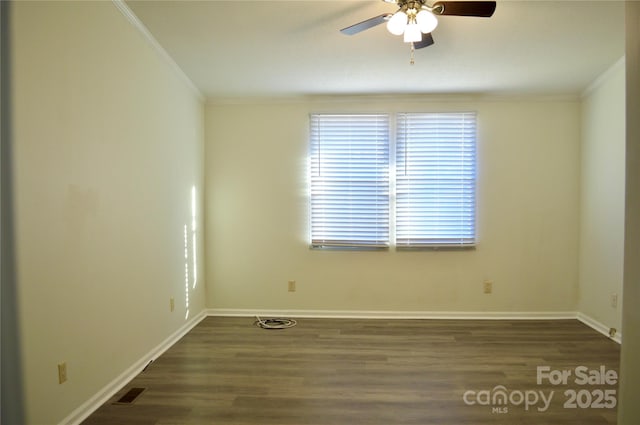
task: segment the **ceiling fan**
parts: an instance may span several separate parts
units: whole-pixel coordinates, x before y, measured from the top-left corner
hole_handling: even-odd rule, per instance
[[[388,31],[395,35],[403,35],[404,41],[411,44],[412,51],[432,45],[434,41],[431,33],[438,25],[437,16],[456,16],[491,17],[496,9],[496,1],[437,1],[430,6],[426,0],[382,0],[388,3],[395,3],[400,8],[394,13],[385,13],[347,27],[340,30],[343,34],[353,35],[386,22]]]

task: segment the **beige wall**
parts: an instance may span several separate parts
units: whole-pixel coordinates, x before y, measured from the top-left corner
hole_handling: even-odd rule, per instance
[[[28,423],[54,423],[61,420],[204,308],[253,309],[504,312],[582,311],[605,324],[620,325],[620,310],[609,309],[609,293],[620,288],[620,228],[615,232],[598,232],[620,223],[620,171],[602,177],[597,170],[619,162],[621,152],[603,144],[603,131],[619,133],[621,72],[617,69],[581,102],[571,100],[529,97],[506,99],[483,97],[330,97],[213,102],[205,108],[174,70],[153,50],[110,2],[38,3],[18,2],[13,10],[15,143],[18,273]],[[309,112],[398,111],[441,111],[446,110],[478,110],[478,247],[475,251],[369,252],[328,252],[308,250],[306,170]],[[198,230],[198,285],[185,293],[184,226],[191,223],[191,187],[196,185],[199,206],[206,188],[206,235]],[[625,300],[625,332],[639,329],[629,301]],[[69,382],[58,385],[56,364],[67,361]],[[627,246],[627,288],[632,288],[633,247]],[[494,294],[482,294],[482,280],[494,281]],[[298,292],[287,293],[287,280],[297,280]],[[169,297],[176,297],[177,311],[169,312]],[[209,285],[205,298],[203,263]],[[203,182],[202,158],[206,165],[206,186]],[[193,264],[188,260],[189,278],[193,279]],[[635,374],[630,360],[622,366]]]
[[[640,263],[639,259],[640,247],[640,123],[638,119],[640,115],[640,3],[633,1],[626,1],[626,167],[626,201],[624,274],[623,339],[621,358],[621,373],[618,424],[623,425],[637,425],[640,421],[640,404],[637,399],[640,392],[640,324],[640,309],[638,305],[640,298]]]
[[[206,217],[208,304],[209,308],[256,309],[415,311],[510,311],[576,311],[578,271],[578,223],[580,106],[578,101],[533,98],[511,99],[443,97],[384,97],[356,98],[322,98],[209,103],[206,109]],[[475,251],[369,252],[328,252],[308,249],[306,176],[308,113],[328,111],[446,111],[450,110],[474,110],[478,112],[478,247]],[[482,294],[482,281],[487,279],[494,281],[494,294]],[[297,280],[297,293],[287,293],[287,280]]]
[[[203,106],[197,95],[110,2],[15,2],[12,17],[13,28],[14,126],[17,263],[27,416],[29,423],[57,423],[169,336],[185,323],[186,309],[184,226],[191,224],[191,189],[195,184],[202,205]],[[204,284],[203,280],[188,293],[190,318],[204,309]],[[57,363],[67,362],[68,382],[58,385]],[[169,312],[169,297],[176,297],[176,312]]]
[[[582,108],[580,224],[579,297],[579,311],[608,328],[616,328],[620,333],[622,318],[622,289],[624,248],[625,146],[625,73],[624,60],[620,60],[601,77],[583,99]],[[611,298],[613,293],[618,296],[617,307],[613,307]]]

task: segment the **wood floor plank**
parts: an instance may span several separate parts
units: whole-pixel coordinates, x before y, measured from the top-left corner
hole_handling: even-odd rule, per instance
[[[208,317],[154,362],[86,420],[85,425],[113,424],[184,425],[216,424],[225,425],[406,425],[561,424],[599,425],[616,423],[616,408],[566,408],[567,391],[580,394],[582,404],[598,396],[597,391],[617,391],[617,384],[580,385],[575,382],[575,367],[584,366],[590,371],[604,367],[618,374],[620,349],[617,344],[575,320],[534,320],[530,321],[300,319],[296,327],[284,330],[265,330],[254,326],[252,318]],[[546,366],[555,371],[569,370],[572,374],[566,384],[537,383],[537,366]],[[147,388],[132,405],[112,404],[131,387]],[[480,393],[494,395],[501,388],[512,397],[505,404],[485,403]],[[540,397],[540,391],[549,398],[548,409],[541,400],[527,407],[517,397]],[[470,390],[474,392],[469,405],[464,397]]]

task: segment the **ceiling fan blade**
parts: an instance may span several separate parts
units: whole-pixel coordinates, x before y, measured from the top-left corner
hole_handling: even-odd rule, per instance
[[[496,7],[496,1],[438,1],[433,6],[433,12],[438,15],[468,16],[479,17],[491,17],[495,11]]]
[[[380,15],[342,29],[340,30],[343,34],[352,35],[356,34],[365,30],[386,22],[393,14],[389,13],[385,13]]]
[[[430,45],[434,44],[434,41],[431,33],[423,33],[422,36],[422,40],[414,43],[414,47],[415,49],[419,49],[430,46]]]

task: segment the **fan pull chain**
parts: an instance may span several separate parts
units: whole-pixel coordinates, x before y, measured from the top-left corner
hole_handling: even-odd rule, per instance
[[[415,64],[414,55],[415,50],[413,41],[412,43],[411,41],[410,56],[410,65],[414,65]]]

